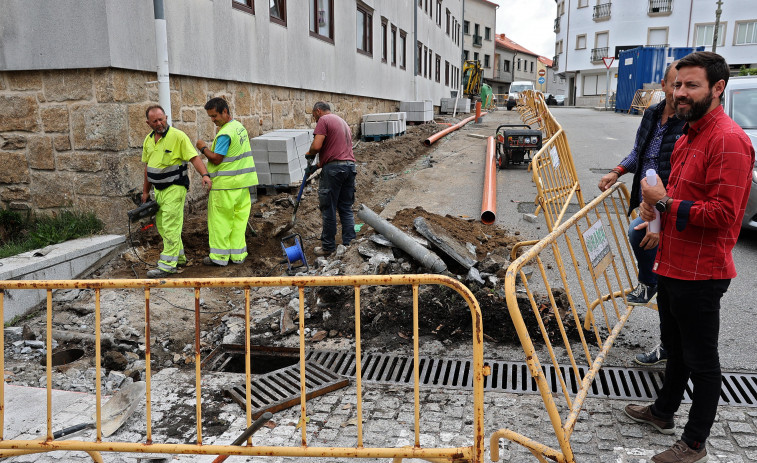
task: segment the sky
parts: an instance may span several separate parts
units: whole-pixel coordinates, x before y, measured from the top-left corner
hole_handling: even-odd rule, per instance
[[[553,58],[555,46],[554,21],[556,17],[556,5],[555,0],[489,0],[499,5],[497,11],[496,34],[503,33],[519,44],[533,52],[551,59]]]

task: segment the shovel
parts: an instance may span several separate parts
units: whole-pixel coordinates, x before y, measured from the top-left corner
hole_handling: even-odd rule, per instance
[[[145,397],[146,385],[145,381],[139,381],[130,384],[122,388],[117,392],[102,406],[101,411],[102,432],[103,436],[107,437],[113,434],[134,412],[140,404],[140,399]],[[93,428],[96,426],[96,422],[89,422],[87,423],[82,423],[54,432],[53,437],[55,439],[86,429]]]
[[[303,175],[303,179],[301,184],[296,198],[294,204],[294,208],[291,220],[290,222],[277,228],[274,232],[274,236],[279,236],[293,228],[295,224],[296,219],[296,215],[302,196],[306,182],[308,178],[316,169],[309,170],[317,166],[315,159],[314,159],[312,164],[310,164]]]

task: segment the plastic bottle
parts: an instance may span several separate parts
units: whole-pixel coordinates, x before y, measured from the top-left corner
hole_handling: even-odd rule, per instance
[[[653,233],[659,233],[661,226],[660,212],[656,208],[654,209],[655,215],[655,219],[649,222],[649,231]],[[648,185],[653,186],[657,185],[657,175],[655,169],[648,169],[646,172],[646,178]]]

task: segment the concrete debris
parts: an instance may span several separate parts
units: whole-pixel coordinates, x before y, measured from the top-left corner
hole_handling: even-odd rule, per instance
[[[37,336],[29,326],[30,325],[25,325],[23,326],[22,335],[22,339],[27,340],[33,340],[37,339]]]
[[[22,339],[23,329],[22,327],[6,327],[4,330],[4,334],[5,340],[12,343],[18,341]]]
[[[387,239],[382,235],[378,233],[375,234],[371,235],[368,239],[373,242],[382,246],[391,247],[394,245]]]
[[[467,282],[475,282],[481,285],[485,285],[485,282],[481,277],[478,270],[474,267],[471,267],[468,272],[466,279]]]
[[[451,236],[444,230],[428,222],[422,217],[417,217],[413,223],[417,231],[428,240],[440,251],[453,259],[468,270],[476,264],[475,255]]]
[[[281,310],[280,314],[279,327],[279,331],[281,335],[285,335],[293,332],[297,329],[297,325],[293,322],[293,314],[286,308]]]
[[[536,215],[528,213],[524,213],[523,216],[524,220],[531,223],[537,223],[535,222],[539,219],[538,218]]]

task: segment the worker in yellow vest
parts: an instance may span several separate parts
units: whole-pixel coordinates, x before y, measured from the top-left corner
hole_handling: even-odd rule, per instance
[[[200,152],[208,158],[208,171],[212,180],[212,186],[208,201],[208,225],[210,253],[202,262],[206,265],[226,266],[229,261],[236,264],[243,263],[247,255],[245,235],[251,207],[250,188],[258,184],[257,176],[247,131],[242,124],[232,118],[227,102],[223,98],[217,97],[208,101],[204,107],[209,117],[218,128],[217,133],[210,149],[203,140],[198,140],[196,146]]]
[[[197,172],[201,174],[204,188],[210,190],[212,183],[205,166],[197,154],[188,136],[178,129],[169,126],[165,112],[161,106],[153,105],[148,107],[145,113],[148,125],[153,131],[145,137],[143,144],[142,162],[146,162],[142,198],[143,203],[149,199],[151,185],[155,187],[155,198],[159,206],[156,216],[156,225],[159,233],[163,239],[163,247],[156,269],[152,269],[147,272],[148,278],[161,278],[175,273],[178,265],[183,265],[186,261],[181,235],[183,224],[184,205],[189,183],[187,163],[192,163]]]

